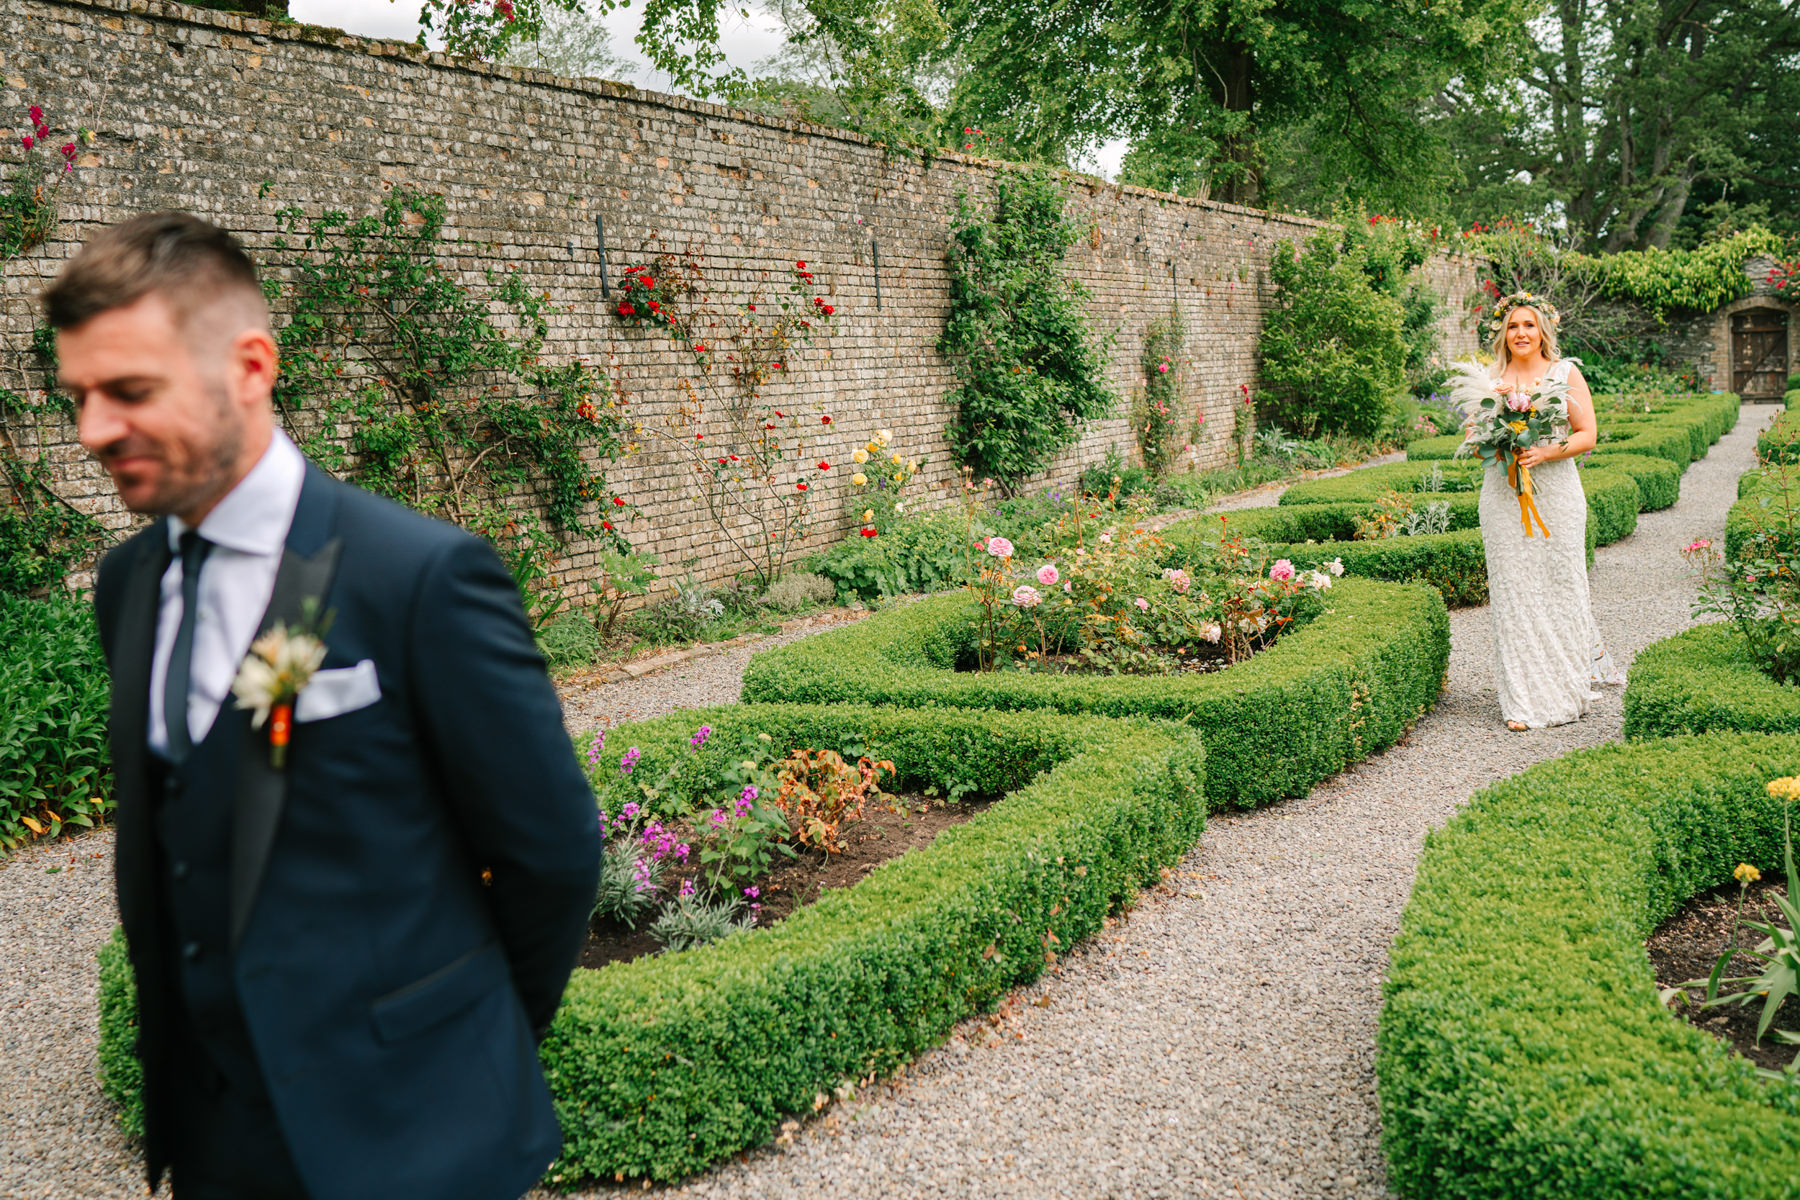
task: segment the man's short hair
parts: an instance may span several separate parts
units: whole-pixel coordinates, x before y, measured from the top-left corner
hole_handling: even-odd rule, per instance
[[[103,313],[133,304],[153,292],[163,297],[183,330],[196,313],[227,297],[248,304],[266,328],[267,308],[254,265],[238,240],[226,230],[185,212],[167,211],[140,215],[96,232],[65,265],[54,282],[41,294],[45,315],[52,328],[60,330],[74,328]]]

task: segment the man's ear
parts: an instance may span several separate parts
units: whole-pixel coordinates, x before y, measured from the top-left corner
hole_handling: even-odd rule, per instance
[[[232,340],[227,357],[228,380],[234,400],[268,403],[271,398],[279,363],[279,354],[271,334],[266,329],[253,326],[240,331]]]

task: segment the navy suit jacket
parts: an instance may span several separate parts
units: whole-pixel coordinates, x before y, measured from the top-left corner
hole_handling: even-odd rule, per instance
[[[371,706],[294,727],[285,771],[270,767],[266,736],[228,699],[211,734],[240,742],[230,811],[229,908],[232,978],[273,1108],[301,1177],[314,1197],[512,1200],[536,1182],[559,1148],[559,1130],[535,1050],[573,968],[593,901],[601,846],[595,807],[509,573],[486,542],[337,481],[309,464],[267,616],[295,623],[310,596],[332,613],[326,669],[373,659],[382,695]],[[171,559],[160,520],[109,554],[98,572],[96,611],[114,683],[110,736],[116,773],[116,890],[139,988],[149,1178],[154,1187],[168,1163],[167,1097],[172,1070],[165,1038],[175,993],[156,912],[158,855],[145,765],[148,690],[160,578]]]

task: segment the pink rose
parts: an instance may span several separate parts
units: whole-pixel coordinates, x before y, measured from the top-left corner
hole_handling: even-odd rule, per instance
[[[1038,569],[1036,576],[1039,583],[1045,586],[1055,585],[1060,579],[1060,574],[1053,564],[1046,564]]]
[[[996,536],[988,540],[986,550],[992,557],[1009,558],[1014,554],[1014,546],[1008,539]]]
[[[1296,570],[1291,561],[1284,558],[1276,561],[1269,570],[1269,576],[1273,581],[1284,582],[1290,581],[1296,577]]]
[[[1016,607],[1027,608],[1034,607],[1041,603],[1042,598],[1039,592],[1028,585],[1021,585],[1014,590],[1011,595],[1012,602]]]
[[[1141,611],[1148,611],[1150,607],[1150,602],[1145,598],[1140,596],[1135,598],[1134,605]]]
[[[1516,412],[1523,412],[1531,408],[1531,400],[1528,394],[1521,392],[1513,392],[1506,400],[1506,407],[1510,410]]]

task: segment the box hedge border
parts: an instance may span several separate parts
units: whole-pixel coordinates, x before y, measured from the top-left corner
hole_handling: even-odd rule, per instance
[[[1416,494],[1450,502],[1451,532],[1377,540],[1353,540],[1354,521],[1388,490],[1408,490],[1402,485],[1419,483],[1417,466],[1394,464],[1300,485],[1307,489],[1298,500],[1267,508],[1242,510],[1181,522],[1162,531],[1173,559],[1181,556],[1181,548],[1204,539],[1216,540],[1225,529],[1267,542],[1269,553],[1307,569],[1338,558],[1349,576],[1400,582],[1425,582],[1436,588],[1451,607],[1486,604],[1488,597],[1485,551],[1478,527],[1478,493],[1467,491]],[[1646,484],[1622,471],[1583,471],[1583,485],[1589,499],[1586,546],[1590,563],[1596,546],[1612,544],[1634,531]],[[1678,477],[1666,461],[1635,459],[1656,487],[1678,492]]]
[[[1149,677],[956,672],[953,666],[973,645],[967,594],[944,594],[884,612],[860,623],[755,655],[745,674],[742,697],[747,702],[864,703],[916,708],[955,707],[1157,717],[1187,722],[1203,732],[1208,754],[1207,798],[1212,808],[1251,807],[1306,793],[1314,784],[1394,742],[1437,700],[1449,658],[1448,614],[1440,595],[1427,585],[1344,579],[1326,595],[1327,611],[1247,661],[1220,672]]]
[[[717,767],[740,753],[743,737],[768,733],[778,751],[861,742],[870,754],[897,763],[896,790],[961,786],[1005,795],[984,812],[770,927],[698,949],[575,972],[540,1055],[563,1129],[563,1148],[547,1180],[562,1185],[579,1178],[676,1180],[767,1140],[782,1117],[811,1110],[815,1094],[907,1061],[942,1038],[955,1024],[1031,978],[1193,847],[1204,829],[1205,747],[1196,732],[1167,722],[842,706],[736,705],[683,712],[609,731],[611,747],[640,746],[639,773],[656,778],[701,723],[713,727],[703,766]],[[102,1066],[109,1074],[134,1061],[118,1044],[129,1025],[128,964],[116,954],[102,957]]]
[[[1735,425],[1740,409],[1740,398],[1733,393],[1722,393],[1651,400],[1651,413],[1622,412],[1602,412],[1601,421],[1602,431],[1624,433],[1631,435],[1602,443],[1592,452],[1595,460],[1620,455],[1641,455],[1664,458],[1681,469],[1705,455],[1707,449]],[[1405,447],[1408,460],[1414,462],[1451,459],[1462,439],[1454,434],[1412,442]]]
[[[1760,1083],[1750,1066],[1708,1035],[1664,1012],[1644,953],[1643,940],[1693,894],[1729,881],[1736,862],[1776,863],[1781,847],[1781,811],[1763,790],[1767,779],[1800,772],[1800,737],[1714,734],[1576,752],[1484,790],[1444,828],[1430,834],[1393,950],[1377,1042],[1378,1090],[1391,1185],[1402,1198],[1605,1200],[1652,1196],[1775,1200],[1800,1194],[1800,1087]]]
[[[1632,740],[1714,731],[1800,732],[1800,687],[1778,683],[1757,664],[1742,633],[1732,624],[1705,624],[1650,645],[1633,660],[1623,700],[1624,736]]]

